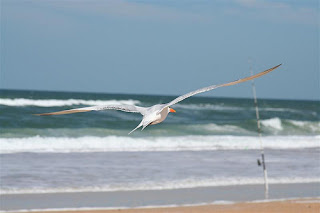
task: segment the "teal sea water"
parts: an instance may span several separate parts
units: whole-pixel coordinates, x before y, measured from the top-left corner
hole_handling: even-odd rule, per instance
[[[138,124],[141,119],[141,114],[118,112],[120,111],[104,111],[45,117],[32,116],[34,114],[95,105],[120,104],[133,104],[143,106],[149,106],[160,103],[165,103],[175,98],[174,96],[124,95],[84,93],[50,92],[12,91],[0,90],[1,127],[6,131],[1,131],[1,137],[8,138],[18,138],[38,136],[45,137],[70,137],[93,136],[108,136],[113,135],[124,136]],[[211,135],[255,136],[256,132],[255,108],[251,99],[210,98],[194,97],[186,100],[174,106],[178,112],[169,116],[163,124],[151,126],[145,131],[141,132],[137,131],[132,137],[162,136]],[[320,103],[316,101],[261,100],[260,100],[259,104],[264,136],[297,135],[305,136],[320,135],[319,123],[320,117]]]
[[[141,115],[116,111],[103,111],[39,117],[32,114],[42,113],[95,105],[120,104],[131,104],[146,106],[168,102],[176,97],[169,96],[80,93],[0,90],[0,124],[1,192],[6,193],[65,191],[96,191],[144,189],[154,189],[237,184],[263,183],[262,169],[256,165],[260,146],[258,137],[253,99],[192,97],[172,107],[178,112],[171,113],[163,123],[148,127],[143,131],[139,130],[130,135],[127,134],[140,123]],[[278,183],[319,181],[320,174],[319,161],[320,129],[320,101],[266,100],[260,99],[259,105],[262,128],[262,141],[266,151],[267,166],[271,182]]]

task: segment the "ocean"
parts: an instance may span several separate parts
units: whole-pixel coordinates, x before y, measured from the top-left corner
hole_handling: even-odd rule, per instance
[[[161,189],[174,189],[204,186],[221,186],[255,184],[263,184],[263,169],[256,164],[260,156],[260,148],[253,99],[193,97],[173,106],[177,113],[171,113],[163,123],[148,127],[142,131],[138,130],[129,135],[127,134],[138,125],[142,115],[115,111],[105,111],[80,113],[56,116],[36,116],[32,114],[50,112],[88,106],[114,104],[132,104],[143,106],[169,102],[175,96],[132,95],[118,94],[26,91],[0,90],[0,158],[1,162],[0,185],[1,194],[61,192],[83,192]],[[262,128],[262,142],[265,149],[266,164],[270,183],[311,183],[320,181],[320,105],[319,101],[274,100],[258,99]]]

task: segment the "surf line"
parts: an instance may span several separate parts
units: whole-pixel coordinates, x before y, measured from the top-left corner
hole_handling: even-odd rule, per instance
[[[266,167],[264,151],[264,147],[263,146],[261,137],[262,137],[260,121],[260,118],[258,104],[256,93],[255,83],[253,79],[252,81],[252,88],[254,100],[255,110],[256,112],[257,128],[258,133],[259,137],[260,146],[261,160],[260,162],[260,159],[257,159],[257,162],[258,166],[262,166],[264,174],[265,195],[265,199],[268,199],[269,192],[268,179],[267,171]],[[251,75],[253,75],[252,64],[251,66],[251,61],[249,58],[250,70]]]

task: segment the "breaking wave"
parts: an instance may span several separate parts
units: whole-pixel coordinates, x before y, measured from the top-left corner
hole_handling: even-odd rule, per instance
[[[48,107],[68,106],[75,105],[93,105],[91,106],[100,105],[117,105],[124,104],[133,105],[138,104],[141,102],[137,100],[128,99],[130,100],[94,100],[72,99],[65,99],[67,100],[59,99],[32,99],[16,98],[14,99],[0,99],[0,105],[13,106],[27,106]]]
[[[176,107],[174,108],[178,108],[192,110],[209,110],[222,111],[226,110],[229,111],[233,111],[244,110],[245,108],[233,106],[220,105],[216,104],[178,104],[174,106]]]
[[[278,130],[283,130],[282,122],[280,118],[276,117],[277,118],[274,118],[263,120],[261,122],[263,126],[272,128]]]
[[[176,105],[175,104],[175,108],[185,109],[192,110],[204,110],[223,111],[245,111],[249,110],[251,111],[255,111],[255,108],[253,107],[241,106],[234,106],[222,104],[208,104],[210,103],[203,104],[197,103],[199,104],[188,104],[180,103]],[[274,112],[282,112],[299,113],[299,114],[304,112],[301,110],[286,108],[259,107],[259,111]]]
[[[89,136],[73,138],[69,137],[46,137],[34,136],[36,137],[20,138],[1,138],[0,141],[1,145],[0,149],[0,153],[17,153],[21,152],[52,153],[85,152],[98,152],[137,151],[182,151],[221,150],[238,150],[259,149],[260,147],[258,138],[249,136],[184,136],[162,137],[144,137],[136,138],[120,136],[95,137]],[[320,136],[269,136],[267,137],[263,137],[262,140],[264,147],[268,149],[291,149],[312,148],[316,148],[320,146],[319,140]]]
[[[320,132],[320,122],[318,121],[302,121],[286,119],[281,119],[277,117],[276,117],[268,119],[262,120],[261,119],[262,128],[264,132],[266,132],[274,134],[288,134],[292,135],[301,134],[319,134]]]
[[[236,177],[232,178],[228,177],[222,178],[200,179],[193,179],[191,178],[179,180],[163,181],[156,182],[152,181],[140,183],[129,183],[120,185],[109,185],[86,187],[79,187],[49,188],[44,188],[12,189],[14,188],[6,189],[2,189],[0,194],[19,194],[42,193],[51,193],[74,192],[95,192],[118,191],[148,190],[182,189],[181,188],[207,187],[220,186],[245,185],[263,184],[264,182],[263,178],[254,178]],[[280,177],[278,178],[269,178],[268,181],[271,184],[278,184],[301,183],[311,183],[320,182],[320,178],[308,178],[296,177],[292,178],[284,177]]]

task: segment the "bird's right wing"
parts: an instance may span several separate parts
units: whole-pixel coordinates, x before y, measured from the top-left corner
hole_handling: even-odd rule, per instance
[[[102,106],[98,106],[79,108],[69,110],[65,110],[61,111],[48,113],[36,114],[35,115],[43,116],[50,115],[56,115],[69,114],[83,112],[95,111],[108,110],[117,110],[126,112],[141,113],[143,116],[145,112],[145,108],[132,105],[104,105]]]
[[[221,87],[234,85],[240,83],[254,79],[266,74],[274,70],[280,66],[282,64],[280,64],[276,66],[259,73],[245,78],[239,79],[238,80],[223,84],[216,85],[212,85],[207,87],[201,88],[197,90],[190,92],[184,95],[180,96],[168,103],[164,105],[160,111],[166,107],[168,107],[177,103],[185,99],[197,94],[205,92]]]

